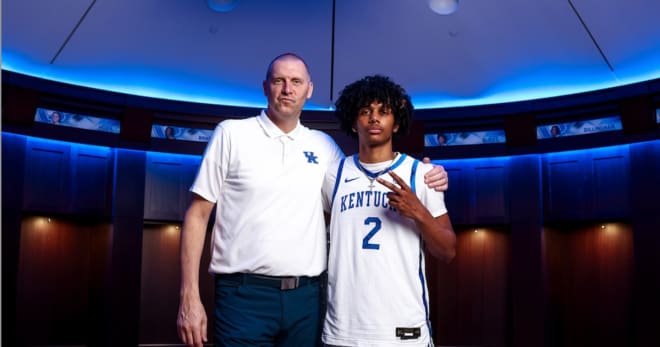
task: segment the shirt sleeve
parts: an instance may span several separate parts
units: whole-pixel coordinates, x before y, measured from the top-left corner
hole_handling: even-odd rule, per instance
[[[226,177],[229,164],[229,143],[230,137],[229,133],[224,126],[224,122],[220,122],[216,127],[203,155],[196,178],[191,187],[190,191],[213,203],[217,202],[224,181]]]
[[[338,178],[336,177],[339,161],[339,159],[329,165],[325,175],[322,187],[322,193],[323,207],[325,212],[330,213],[331,209],[332,197],[336,180]]]

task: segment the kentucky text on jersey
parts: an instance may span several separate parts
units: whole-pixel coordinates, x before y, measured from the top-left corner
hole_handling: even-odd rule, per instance
[[[358,192],[354,192],[340,197],[341,205],[340,213],[350,209],[366,207],[379,207],[395,211],[395,209],[388,204],[387,192],[375,191],[362,191]]]

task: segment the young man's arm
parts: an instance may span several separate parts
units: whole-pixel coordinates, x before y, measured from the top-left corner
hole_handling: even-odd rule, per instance
[[[433,217],[429,211],[412,190],[409,185],[393,172],[389,171],[390,175],[398,185],[393,184],[378,177],[378,182],[384,185],[392,191],[388,194],[389,204],[393,207],[402,215],[414,220],[421,233],[426,245],[433,255],[448,262],[455,257],[456,238],[448,213],[446,213],[437,217]]]

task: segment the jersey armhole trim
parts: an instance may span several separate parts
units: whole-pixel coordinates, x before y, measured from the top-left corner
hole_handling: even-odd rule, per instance
[[[337,171],[336,178],[332,194],[332,197],[330,207],[330,211],[332,211],[332,206],[334,205],[334,201],[338,188],[340,182],[341,176],[343,169],[344,163],[346,158],[342,158],[338,166]]]

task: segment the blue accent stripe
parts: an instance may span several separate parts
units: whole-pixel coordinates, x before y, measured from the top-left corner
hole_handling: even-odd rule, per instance
[[[422,237],[420,233],[419,237],[420,241],[419,256],[419,261],[418,270],[422,291],[422,301],[424,305],[425,311],[426,322],[430,337],[431,344],[433,340],[433,333],[431,323],[429,317],[429,305],[426,296],[426,291],[425,270],[423,266],[423,249],[424,249]],[[413,193],[416,193],[416,174],[418,166],[420,162],[419,160],[415,159],[411,167],[410,186]]]
[[[354,165],[359,169],[369,178],[374,179],[383,174],[398,167],[404,161],[407,156],[406,154],[401,154],[398,160],[384,170],[377,172],[372,172],[366,169],[360,164],[358,155],[353,155]]]
[[[390,170],[392,170],[394,169],[403,163],[403,162],[407,157],[408,156],[404,153],[401,153],[399,158],[394,164],[390,166]]]
[[[429,317],[429,306],[428,302],[426,298],[426,292],[425,273],[422,265],[423,265],[422,258],[423,260],[423,241],[420,234],[419,265],[418,267],[419,275],[422,291],[422,301],[424,305],[425,311],[426,322],[430,337],[431,341],[433,340],[433,333],[431,323]]]
[[[330,207],[330,211],[332,211],[332,207],[334,204],[334,200],[337,192],[341,177],[345,160],[345,158],[342,158],[338,166],[336,178],[335,183],[333,190],[331,202]]]
[[[412,189],[413,193],[416,193],[416,182],[415,175],[416,177],[416,172],[419,162],[419,160],[415,159],[412,165],[411,172],[410,183],[411,191]]]

